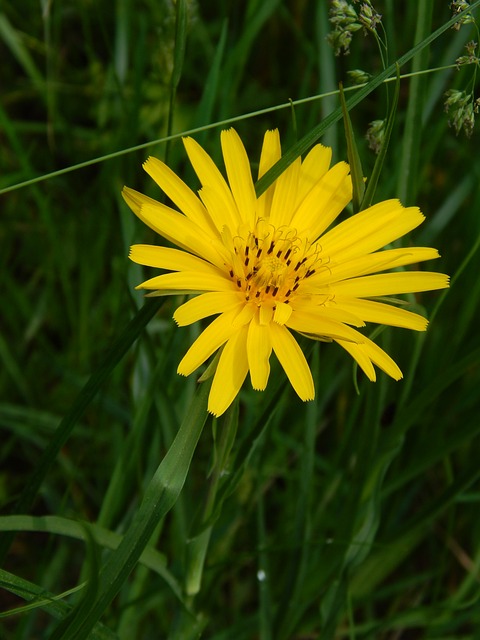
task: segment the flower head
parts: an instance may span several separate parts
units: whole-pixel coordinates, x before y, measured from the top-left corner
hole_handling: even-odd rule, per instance
[[[372,382],[376,379],[374,364],[396,380],[403,376],[399,368],[382,349],[357,329],[369,322],[424,331],[428,320],[412,312],[380,301],[378,297],[446,288],[449,278],[442,274],[419,271],[385,271],[439,257],[435,249],[419,247],[393,248],[377,251],[417,227],[425,218],[417,207],[403,207],[397,199],[381,202],[330,227],[352,198],[352,186],[348,165],[342,161],[330,168],[331,150],[317,143],[303,160],[296,159],[259,198],[256,194],[246,151],[237,133],[231,128],[220,135],[228,183],[204,149],[190,137],[183,140],[189,158],[202,186],[197,195],[172,171],[157,158],[148,158],[143,167],[178,208],[180,212],[125,186],[123,193],[126,202],[141,220],[178,248],[144,245],[132,245],[130,257],[134,262],[168,271],[143,282],[138,288],[152,290],[151,295],[196,294],[175,310],[174,319],[181,327],[212,316],[216,316],[193,343],[178,366],[178,374],[189,375],[221,348],[209,398],[209,411],[220,416],[236,397],[248,373],[254,390],[264,390],[269,379],[271,353],[275,353],[298,396],[304,401],[314,399],[314,385],[310,369],[292,331],[320,340],[335,341],[351,355]],[[266,131],[259,166],[259,178],[281,157],[279,131]]]

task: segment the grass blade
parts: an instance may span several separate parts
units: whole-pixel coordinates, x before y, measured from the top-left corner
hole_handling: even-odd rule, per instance
[[[348,110],[346,106],[343,86],[340,82],[340,100],[344,124],[347,147],[347,154],[350,170],[352,180],[353,192],[352,202],[353,206],[353,212],[358,213],[361,209],[361,205],[365,191],[365,187],[364,176],[360,157],[356,143],[351,121]]]
[[[127,326],[108,351],[102,364],[91,376],[79,394],[70,410],[63,418],[42,457],[25,487],[18,501],[12,510],[11,514],[18,514],[29,510],[44,479],[53,464],[60,450],[68,439],[72,431],[100,389],[102,385],[138,337],[149,321],[163,304],[162,299],[149,299]],[[13,538],[12,534],[4,534],[0,540],[0,561],[6,554]]]

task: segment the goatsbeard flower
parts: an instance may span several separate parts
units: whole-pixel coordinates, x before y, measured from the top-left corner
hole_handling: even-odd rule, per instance
[[[417,207],[403,207],[398,200],[386,200],[331,226],[352,198],[352,184],[347,163],[341,161],[330,168],[331,150],[317,143],[303,160],[296,159],[260,197],[256,196],[248,157],[239,135],[232,129],[221,132],[221,143],[228,183],[205,150],[189,136],[183,140],[188,156],[201,184],[198,196],[164,163],[150,156],[143,168],[178,208],[179,212],[125,186],[123,194],[127,204],[142,221],[178,248],[134,244],[129,257],[136,263],[169,271],[145,281],[136,288],[152,290],[151,295],[195,294],[175,311],[173,318],[180,327],[217,315],[192,344],[178,366],[178,373],[187,376],[201,366],[212,354],[221,349],[209,397],[208,410],[215,415],[222,415],[239,392],[248,372],[254,390],[265,390],[270,372],[270,357],[273,350],[298,396],[305,401],[314,399],[315,391],[311,371],[292,331],[319,340],[335,341],[351,355],[370,380],[376,381],[375,365],[397,381],[403,376],[397,364],[377,345],[357,329],[367,322],[425,331],[427,319],[379,297],[447,288],[447,275],[421,271],[390,270],[439,257],[434,248],[413,247],[381,249],[419,226],[425,218]],[[281,157],[279,133],[275,130],[265,132],[258,174],[259,178]]]

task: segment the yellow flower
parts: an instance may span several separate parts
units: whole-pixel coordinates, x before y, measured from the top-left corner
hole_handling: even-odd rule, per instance
[[[348,164],[341,162],[330,168],[331,150],[317,143],[303,160],[299,158],[257,199],[248,158],[239,135],[232,129],[220,133],[228,183],[204,149],[189,136],[183,140],[188,156],[202,186],[197,195],[165,164],[151,156],[143,167],[178,208],[179,212],[125,186],[123,194],[127,204],[142,221],[180,249],[146,245],[132,245],[130,257],[136,263],[169,271],[152,278],[137,287],[154,291],[149,295],[197,294],[175,310],[174,319],[181,327],[211,316],[217,316],[192,344],[178,366],[178,373],[187,376],[204,363],[213,353],[222,348],[209,397],[208,411],[218,416],[228,408],[239,391],[249,371],[253,389],[264,390],[269,378],[271,352],[275,353],[298,396],[304,401],[314,399],[314,384],[309,366],[291,330],[318,340],[334,340],[352,356],[371,381],[376,379],[374,364],[397,381],[403,376],[399,368],[381,348],[356,329],[370,322],[424,331],[428,321],[419,315],[375,299],[384,296],[447,288],[448,277],[440,273],[398,270],[390,274],[384,271],[439,257],[433,248],[407,247],[377,251],[420,225],[425,218],[417,207],[403,207],[397,199],[379,203],[330,227],[351,199],[352,187]],[[259,178],[281,157],[279,133],[275,130],[265,132],[258,174]]]

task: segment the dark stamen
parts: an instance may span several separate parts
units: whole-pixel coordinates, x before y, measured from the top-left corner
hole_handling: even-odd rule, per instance
[[[297,271],[300,266],[304,264],[304,263],[307,259],[307,257],[305,257],[300,261],[298,262],[294,270]]]
[[[267,252],[268,255],[270,255],[273,251],[275,245],[273,241],[272,240],[269,248]]]
[[[281,258],[280,257],[282,253],[282,250],[279,250],[276,255],[277,258]]]
[[[244,262],[245,266],[248,266],[249,262],[249,260],[248,256],[246,257]]]
[[[305,275],[305,277],[308,277],[314,274],[315,273],[315,269],[310,269],[310,271],[309,269]]]
[[[277,293],[279,289],[279,287],[278,286],[274,287],[274,289],[272,295],[275,296],[276,296]]]
[[[269,286],[271,285],[267,285],[266,290],[265,288],[265,293],[268,294],[270,290],[271,287]]]
[[[284,257],[286,261],[289,257],[291,253],[292,249],[291,246],[287,251]],[[287,263],[288,265],[288,262]]]
[[[233,269],[229,269],[231,270],[229,271],[230,277],[232,277],[233,279],[234,273]]]

